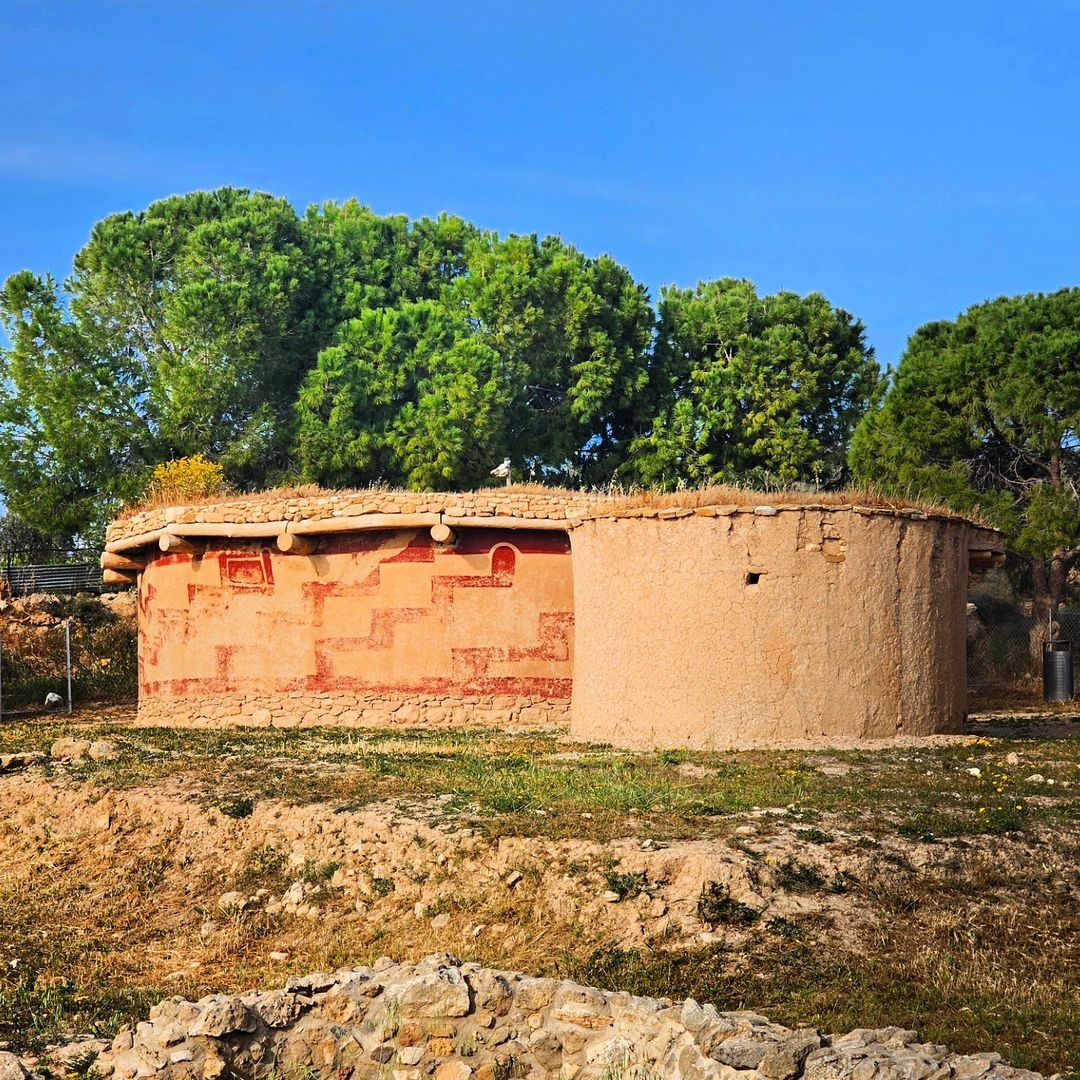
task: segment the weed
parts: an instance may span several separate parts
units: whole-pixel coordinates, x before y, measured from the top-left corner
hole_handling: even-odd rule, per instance
[[[716,882],[710,882],[703,886],[697,907],[697,912],[702,921],[708,924],[720,924],[744,926],[752,924],[760,918],[761,911],[731,897],[729,887]]]
[[[792,920],[782,917],[773,917],[766,922],[765,927],[768,932],[788,940],[801,940],[805,935],[804,929]]]
[[[69,1071],[77,1076],[93,1080],[91,1073],[97,1074],[94,1066],[99,1055],[96,1049],[90,1048],[68,1059],[66,1066]]]
[[[738,837],[733,837],[728,840],[729,846],[745,855],[753,861],[760,862],[763,858],[762,853],[752,848]]]
[[[307,859],[303,864],[298,875],[299,880],[307,884],[317,885],[329,882],[340,867],[340,863],[336,861],[318,862],[312,859]]]
[[[244,867],[236,877],[236,887],[245,890],[252,890],[262,887],[271,887],[283,884],[287,863],[286,854],[270,844],[251,850],[246,854]]]
[[[387,896],[395,890],[395,886],[393,880],[388,878],[376,876],[370,877],[370,883],[372,890],[377,896],[382,897]]]
[[[238,795],[223,798],[215,804],[219,811],[226,816],[233,819],[243,819],[251,816],[255,803],[251,796]]]
[[[897,827],[897,835],[903,838],[925,843],[937,843],[938,837],[931,831],[923,828],[915,822],[905,822]]]
[[[642,893],[646,885],[646,873],[620,872],[615,869],[611,869],[606,872],[604,880],[608,890],[616,894],[621,901],[635,898]]]
[[[811,865],[803,863],[793,858],[789,858],[776,868],[777,883],[779,887],[790,892],[804,892],[822,888],[825,884],[825,878],[817,868]]]
[[[827,844],[833,842],[834,836],[827,832],[815,827],[805,829],[799,829],[795,830],[796,835],[802,840],[808,843],[819,844]]]

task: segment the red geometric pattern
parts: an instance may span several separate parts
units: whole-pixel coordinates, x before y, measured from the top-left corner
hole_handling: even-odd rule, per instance
[[[436,547],[426,531],[324,537],[314,557],[284,556],[261,541],[219,541],[199,559],[170,554],[154,560],[145,575],[140,596],[140,680],[144,695],[205,695],[235,692],[352,691],[370,694],[509,695],[564,699],[569,696],[573,630],[569,545],[564,533],[464,530],[455,548]]]

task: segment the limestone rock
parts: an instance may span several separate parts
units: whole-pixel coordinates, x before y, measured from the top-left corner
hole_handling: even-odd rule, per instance
[[[27,1080],[32,1075],[22,1064],[15,1054],[0,1050],[0,1080]]]
[[[77,761],[85,758],[90,754],[91,743],[87,740],[68,738],[62,738],[55,741],[52,745],[50,751],[51,758],[60,761]]]
[[[467,1015],[470,1008],[469,987],[458,969],[448,968],[433,973],[422,975],[410,981],[398,990],[396,998],[402,1016],[431,1017],[458,1017]]]
[[[217,996],[200,1000],[201,1014],[189,1029],[191,1035],[219,1036],[236,1032],[251,1032],[257,1027],[257,1019],[237,996]]]

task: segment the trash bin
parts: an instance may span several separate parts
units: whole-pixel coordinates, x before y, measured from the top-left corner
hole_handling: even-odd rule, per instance
[[[1055,639],[1044,643],[1043,662],[1043,676],[1044,700],[1048,702],[1072,701],[1074,694],[1074,674],[1071,641],[1064,639]]]

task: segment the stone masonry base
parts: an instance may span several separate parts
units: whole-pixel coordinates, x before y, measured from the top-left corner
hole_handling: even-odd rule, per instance
[[[141,726],[295,728],[326,726],[379,728],[399,726],[444,727],[467,726],[553,728],[569,725],[570,700],[506,696],[449,697],[418,695],[387,696],[358,694],[290,692],[279,694],[237,694],[194,697],[140,697],[137,721]]]

